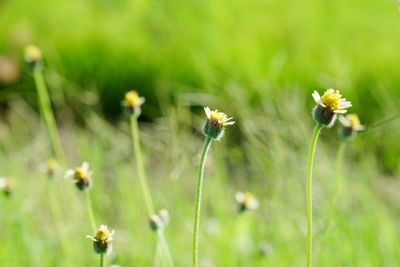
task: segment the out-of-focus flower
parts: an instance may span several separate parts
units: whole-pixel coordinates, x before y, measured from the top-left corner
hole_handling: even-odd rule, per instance
[[[162,209],[158,214],[154,214],[150,216],[149,221],[150,228],[154,231],[162,230],[169,224],[170,218],[169,213],[166,209]]]
[[[14,180],[11,179],[7,177],[0,177],[0,189],[5,195],[9,196],[14,190],[16,185]]]
[[[259,202],[251,192],[237,192],[235,195],[235,199],[237,203],[239,208],[239,212],[242,212],[248,210],[254,210],[258,208],[259,206]]]
[[[260,246],[260,255],[264,257],[270,256],[273,252],[273,248],[271,244],[266,242],[263,242]]]
[[[7,86],[16,83],[20,77],[21,73],[19,64],[16,60],[10,57],[6,56],[0,56],[0,84],[3,84]]]
[[[97,231],[95,235],[96,236],[87,235],[87,238],[91,239],[93,242],[93,248],[95,253],[100,254],[105,254],[111,250],[112,248],[112,237],[114,234],[114,230],[110,231],[108,229],[107,225],[101,225],[99,229]]]
[[[203,130],[204,134],[216,140],[220,140],[224,134],[224,130],[226,126],[233,125],[235,122],[224,113],[217,110],[211,111],[209,107],[205,107],[204,109],[207,119],[204,125]]]
[[[74,169],[70,169],[66,171],[65,178],[67,179],[71,179],[76,185],[79,190],[83,191],[88,189],[91,185],[91,179],[92,173],[89,168],[89,163],[85,162],[83,162],[81,166],[77,167]]]
[[[57,160],[53,159],[49,159],[46,163],[40,165],[40,169],[42,172],[47,174],[49,178],[55,178],[59,172],[60,170],[60,166]]]
[[[352,137],[356,135],[358,131],[359,132],[365,130],[365,126],[361,124],[359,117],[355,114],[349,114],[346,116],[339,116],[339,120],[343,126],[339,128],[339,133],[341,137],[346,138]]]
[[[134,115],[137,117],[139,117],[141,113],[141,107],[144,102],[145,102],[145,98],[144,97],[140,97],[137,91],[131,90],[133,91],[128,91],[125,95],[124,99],[122,102],[123,108],[124,106],[126,110],[129,114],[130,115]]]
[[[33,45],[28,45],[25,49],[25,61],[30,65],[33,67],[40,65],[40,64],[42,60],[42,54],[40,50],[37,46]]]
[[[342,98],[342,96],[338,90],[328,89],[321,97],[318,92],[314,91],[312,95],[317,105],[313,110],[313,117],[316,123],[321,124],[329,128],[333,126],[337,118],[337,114],[343,114],[347,112],[347,108],[352,107],[351,102],[346,100],[346,98]]]

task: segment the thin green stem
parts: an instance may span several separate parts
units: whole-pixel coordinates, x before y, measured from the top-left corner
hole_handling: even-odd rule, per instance
[[[135,156],[137,173],[138,178],[140,183],[148,213],[150,215],[154,214],[154,207],[149,188],[145,174],[144,165],[141,150],[139,139],[139,135],[138,124],[137,119],[135,115],[131,115],[130,122],[131,120],[131,126],[132,140],[133,148]]]
[[[308,220],[307,227],[307,267],[311,267],[312,265],[312,213],[312,178],[313,166],[315,151],[316,146],[319,134],[322,128],[322,124],[317,124],[314,129],[311,141],[309,159],[307,171],[307,216]]]
[[[59,138],[59,134],[53,112],[51,106],[50,98],[48,94],[41,66],[37,66],[33,68],[33,73],[35,84],[37,89],[39,104],[40,108],[42,112],[43,118],[46,124],[49,136],[51,141],[52,147],[54,154],[58,161],[65,163],[65,158],[62,146]]]
[[[137,117],[134,114],[130,116],[132,140],[133,147],[136,163],[137,174],[141,187],[145,202],[146,206],[149,216],[155,214],[155,210],[148,183],[147,182],[140,144],[139,137],[139,133]],[[175,266],[167,243],[162,232],[161,237],[163,238],[159,238],[160,248],[166,258],[167,262],[170,267],[174,267]]]
[[[48,192],[49,196],[49,204],[52,217],[55,225],[55,229],[59,237],[60,247],[61,245],[62,252],[64,255],[64,257],[68,258],[70,254],[69,251],[68,242],[65,238],[64,231],[64,222],[62,210],[56,190],[57,190],[56,186],[55,181],[48,181],[49,185]]]
[[[198,235],[200,220],[201,199],[202,195],[202,188],[204,172],[205,163],[207,154],[208,151],[212,142],[212,138],[208,136],[207,136],[204,143],[201,156],[199,170],[197,180],[196,199],[194,219],[193,243],[193,267],[197,267],[198,265]]]
[[[175,266],[170,250],[168,245],[165,239],[164,233],[163,230],[161,230],[157,232],[158,236],[158,237],[161,248],[163,251],[165,256],[168,263],[168,266],[172,267],[176,267]]]
[[[92,229],[93,233],[97,232],[96,231],[96,223],[94,214],[93,209],[92,203],[89,191],[86,191],[85,193],[85,197],[86,203],[88,214]]]
[[[104,254],[100,254],[100,265],[98,266],[103,267],[104,267]]]

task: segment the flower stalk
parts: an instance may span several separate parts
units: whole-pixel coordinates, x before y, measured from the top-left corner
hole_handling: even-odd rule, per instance
[[[200,216],[202,193],[203,181],[206,158],[210,147],[213,140],[219,141],[223,137],[226,126],[233,125],[235,122],[229,117],[224,113],[217,110],[212,111],[209,107],[205,107],[204,109],[206,116],[206,120],[203,127],[203,134],[205,135],[205,139],[202,150],[200,161],[198,174],[197,179],[196,193],[195,208],[194,219],[193,242],[193,246],[192,257],[193,267],[198,267],[198,236],[200,221]]]
[[[142,153],[140,143],[139,131],[138,122],[138,118],[141,113],[141,106],[145,101],[144,97],[140,97],[136,91],[128,91],[125,95],[122,105],[129,116],[130,120],[132,142],[135,159],[136,163],[137,175],[141,188],[143,194],[146,207],[149,216],[154,216],[155,210],[148,183],[147,181]],[[175,267],[168,244],[165,239],[163,230],[157,231],[158,240],[157,249],[156,253],[158,253],[158,247],[160,247],[160,250],[167,261],[170,267]]]
[[[53,153],[59,162],[65,163],[65,157],[62,146],[60,140],[58,131],[54,115],[51,107],[51,103],[45,83],[45,82],[41,65],[35,65],[33,68],[33,75],[38,95],[39,104],[48,132],[52,146]]]
[[[307,267],[312,267],[312,240],[313,236],[312,229],[313,216],[312,205],[312,183],[313,165],[315,153],[315,150],[318,138],[323,125],[321,124],[317,124],[314,129],[311,141],[308,166],[307,169]]]
[[[93,210],[93,207],[89,191],[87,191],[83,194],[85,194],[85,198],[87,210],[91,226],[93,233],[96,229],[96,222]]]
[[[201,201],[202,195],[202,191],[204,172],[205,164],[208,151],[212,142],[212,138],[210,136],[206,136],[205,142],[204,142],[201,156],[198,174],[197,179],[196,199],[194,220],[193,243],[193,267],[197,267],[198,265],[198,235],[200,220]]]
[[[149,215],[154,214],[154,207],[149,188],[145,174],[144,165],[141,150],[139,139],[139,134],[137,117],[133,113],[130,117],[132,140],[133,147],[136,163],[137,174],[144,198],[146,207]]]
[[[311,94],[317,104],[314,108],[312,114],[316,124],[312,136],[309,155],[309,159],[307,169],[307,200],[306,198],[307,206],[307,267],[312,267],[312,252],[313,230],[312,226],[313,224],[312,195],[312,185],[313,165],[317,141],[321,130],[323,127],[327,128],[331,128],[335,123],[339,114],[345,114],[348,108],[352,106],[351,102],[343,98],[339,90],[327,89],[322,96],[316,91]]]

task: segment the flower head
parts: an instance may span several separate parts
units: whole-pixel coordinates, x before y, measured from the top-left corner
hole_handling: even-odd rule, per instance
[[[32,45],[28,45],[25,49],[25,61],[30,65],[33,67],[34,67],[40,64],[42,60],[42,54],[40,50],[37,46]]]
[[[338,90],[328,89],[321,97],[318,92],[314,91],[312,95],[314,99],[317,104],[313,111],[313,115],[314,119],[317,123],[321,124],[328,128],[332,126],[335,122],[337,118],[337,114],[343,114],[347,112],[347,108],[352,107],[351,102],[346,100],[346,98],[342,98],[342,96]]]
[[[46,163],[40,165],[40,169],[42,172],[47,174],[49,178],[53,178],[59,173],[60,167],[60,166],[57,160],[53,159],[48,159]]]
[[[81,166],[77,167],[74,169],[70,169],[66,171],[65,178],[67,179],[71,179],[76,185],[79,190],[83,191],[87,189],[91,186],[91,179],[92,173],[89,168],[89,163],[85,162],[83,162]]]
[[[220,140],[220,138],[222,138],[224,131],[225,127],[229,125],[233,125],[235,122],[224,113],[217,110],[211,111],[209,107],[205,107],[204,110],[207,117],[206,123],[205,124],[203,128],[204,134],[216,140]]]
[[[251,192],[237,192],[235,195],[235,199],[238,204],[239,208],[239,212],[242,212],[248,210],[254,210],[258,208],[259,206],[259,202]]]
[[[111,242],[113,241],[112,237],[114,234],[114,230],[110,231],[108,229],[107,225],[101,225],[99,229],[97,231],[95,235],[96,236],[87,235],[87,238],[91,239],[93,242],[93,248],[96,254],[104,254],[111,250],[112,246]]]
[[[140,97],[137,91],[135,91],[131,90],[133,91],[128,91],[125,95],[124,99],[122,102],[123,108],[124,106],[126,110],[131,116],[132,114],[135,115],[137,117],[139,117],[141,112],[141,105],[145,102],[145,98],[144,97]]]
[[[149,223],[150,227],[153,231],[163,230],[169,223],[170,218],[169,217],[169,213],[166,209],[162,209],[158,214],[151,215],[149,219]]]
[[[339,129],[339,133],[341,137],[346,138],[354,136],[356,133],[365,130],[365,126],[361,124],[359,117],[355,114],[349,114],[346,116],[339,116],[339,120],[343,126]]]
[[[3,191],[6,196],[8,196],[13,192],[15,188],[15,184],[14,180],[11,179],[6,177],[0,177],[0,190]]]

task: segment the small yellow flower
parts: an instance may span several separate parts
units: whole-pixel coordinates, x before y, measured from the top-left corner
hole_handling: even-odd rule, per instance
[[[226,126],[233,125],[235,122],[224,113],[217,110],[211,111],[209,107],[205,107],[204,109],[207,119],[203,129],[205,135],[206,135],[216,140],[218,140],[223,136],[224,130]]]
[[[138,92],[132,90],[126,93],[123,101],[122,104],[130,114],[133,114],[137,116],[137,117],[140,116],[141,110],[141,105],[145,102],[145,98],[139,96]]]
[[[58,173],[60,169],[60,166],[57,160],[53,159],[48,159],[46,163],[40,165],[40,169],[42,172],[47,174],[49,178],[54,178]]]
[[[345,138],[353,136],[358,132],[365,130],[365,126],[361,124],[359,117],[355,114],[349,114],[346,116],[339,116],[339,121],[341,122],[342,126],[339,131],[340,135]]]
[[[251,192],[237,192],[235,195],[235,199],[239,206],[239,211],[241,212],[247,210],[254,210],[258,208],[259,206],[259,202]]]
[[[114,230],[110,231],[108,229],[107,225],[101,225],[99,229],[97,231],[95,235],[96,236],[87,235],[87,238],[91,239],[93,242],[93,248],[96,254],[104,254],[111,250],[112,248],[112,243],[114,232]]]
[[[318,92],[314,91],[312,95],[314,99],[317,104],[313,111],[313,115],[314,119],[317,123],[321,124],[329,128],[334,124],[337,118],[337,114],[343,114],[347,112],[347,108],[352,107],[351,102],[346,100],[346,98],[342,98],[342,96],[338,90],[328,89],[321,97]]]
[[[9,196],[14,190],[16,185],[14,180],[13,180],[9,178],[4,177],[0,177],[0,190],[4,192],[5,195]]]
[[[32,45],[28,45],[25,49],[25,61],[29,64],[33,65],[34,66],[41,62],[42,58],[42,54],[40,50],[37,46]]]
[[[75,169],[68,169],[66,173],[64,178],[73,180],[75,183],[79,190],[83,191],[87,189],[91,186],[91,179],[92,173],[89,168],[89,163],[85,162],[83,162],[81,166],[75,168]]]

